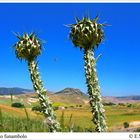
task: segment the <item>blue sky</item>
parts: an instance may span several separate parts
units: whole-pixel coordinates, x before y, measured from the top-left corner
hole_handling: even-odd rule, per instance
[[[83,52],[73,46],[68,37],[70,29],[64,26],[64,24],[68,24],[75,23],[74,17],[77,16],[80,18],[85,15],[89,15],[93,19],[98,13],[100,16],[100,22],[106,22],[112,26],[104,27],[106,38],[95,52],[95,57],[102,53],[102,57],[97,61],[97,70],[102,93],[103,95],[110,96],[110,95],[115,96],[136,95],[140,94],[140,34],[139,36],[140,30],[140,4],[102,4],[104,3],[97,4],[93,3],[85,4],[65,4],[61,3],[57,4],[49,4],[0,4],[0,18],[1,16],[0,25],[1,25],[0,32],[0,87],[13,87],[32,88],[32,84],[29,75],[26,62],[21,62],[16,59],[13,48],[12,47],[17,40],[12,32],[18,32],[22,34],[24,31],[29,32],[34,31],[39,34],[40,38],[46,41],[42,54],[38,57],[39,63],[39,68],[42,80],[44,81],[45,88],[52,91],[58,91],[64,88],[69,87],[78,88],[85,92],[87,90],[85,85]]]

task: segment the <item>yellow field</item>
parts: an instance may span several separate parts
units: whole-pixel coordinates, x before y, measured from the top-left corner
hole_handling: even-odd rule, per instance
[[[116,131],[120,130],[124,131],[125,130],[123,124],[125,122],[130,122],[128,123],[136,122],[134,121],[140,122],[140,114],[139,105],[133,108],[129,108],[125,106],[107,106],[105,107],[106,113],[107,123],[108,127],[108,131]],[[88,128],[92,129],[94,128],[94,124],[91,122],[92,116],[92,115],[89,109],[84,108],[80,109],[72,108],[74,109],[70,109],[58,110],[56,112],[58,121],[59,119],[59,122],[63,111],[64,113],[64,122],[65,126],[75,127],[79,127],[78,126],[82,129]],[[11,107],[6,105],[0,105],[0,107],[3,113],[6,113],[11,115],[12,116],[24,118],[26,116],[25,113],[24,109],[20,109]],[[37,114],[32,111],[31,112],[31,108],[27,108],[27,109],[30,119],[37,119],[42,120],[43,118],[44,117],[39,114]],[[70,122],[70,117],[72,114],[72,118]],[[135,126],[131,126],[130,124],[130,128],[132,128]],[[139,127],[140,127],[140,126],[136,126]]]
[[[139,107],[134,108],[130,108],[123,106],[124,107],[116,106],[108,106],[110,107],[105,107],[106,113],[107,123],[108,127],[108,131],[117,131],[124,128],[123,123],[125,122],[130,122],[128,123],[136,122],[134,121],[140,122],[140,111]],[[92,115],[90,111],[91,110],[84,110],[77,109],[79,110],[65,110],[64,112],[65,116],[65,120],[66,124],[68,124],[70,117],[71,113],[73,116],[73,123],[77,126],[79,126],[83,128],[90,128],[88,127],[94,128],[94,126],[92,122],[91,123]],[[58,112],[57,110],[57,116],[61,116],[62,112],[60,109]],[[132,128],[131,124],[130,127],[131,128]],[[138,126],[136,127],[140,127],[140,126]]]

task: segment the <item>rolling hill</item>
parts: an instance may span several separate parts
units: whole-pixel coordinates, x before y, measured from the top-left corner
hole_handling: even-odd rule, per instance
[[[88,102],[88,96],[83,93],[83,92],[78,89],[70,88],[65,88],[65,89],[60,91],[53,94],[50,94],[48,95],[53,102],[61,102],[67,104],[87,104]]]
[[[62,90],[54,93],[54,92],[47,91],[47,94],[52,101],[54,102],[68,104],[88,104],[89,102],[88,95],[84,93],[78,89],[72,88],[66,88]],[[27,97],[27,100],[31,98],[36,98],[37,96],[37,94],[34,94],[34,91],[29,89],[17,88],[6,88],[2,87],[4,88],[0,88],[0,95],[9,95],[11,92],[14,95],[18,95],[17,98],[22,98],[26,99]],[[140,95],[135,95],[137,96],[125,96],[119,97],[107,96],[103,97],[103,102],[111,102],[116,104],[121,103],[131,103],[140,102]]]
[[[78,89],[72,88],[66,88],[60,91],[55,93],[56,94],[63,94],[67,95],[65,94],[70,95],[76,94],[79,95],[85,95],[86,97],[85,93],[84,93]]]

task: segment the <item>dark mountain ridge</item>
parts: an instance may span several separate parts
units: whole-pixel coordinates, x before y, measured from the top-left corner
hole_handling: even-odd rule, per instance
[[[15,95],[28,93],[32,93],[35,91],[28,89],[26,89],[15,87],[12,88],[0,87],[0,95],[7,95],[11,94]]]
[[[119,99],[132,100],[140,100],[140,95],[130,95],[132,96],[126,96],[117,97],[115,98]]]

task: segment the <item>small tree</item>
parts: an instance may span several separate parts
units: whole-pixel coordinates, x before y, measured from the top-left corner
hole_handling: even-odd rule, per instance
[[[41,112],[41,110],[42,110],[40,105],[36,105],[38,106],[34,106],[32,107],[32,111],[36,111]]]
[[[24,106],[25,105],[19,102],[16,102],[11,104],[12,107],[23,108]]]
[[[124,128],[128,128],[129,127],[129,123],[128,122],[124,122],[124,124],[123,122]]]

